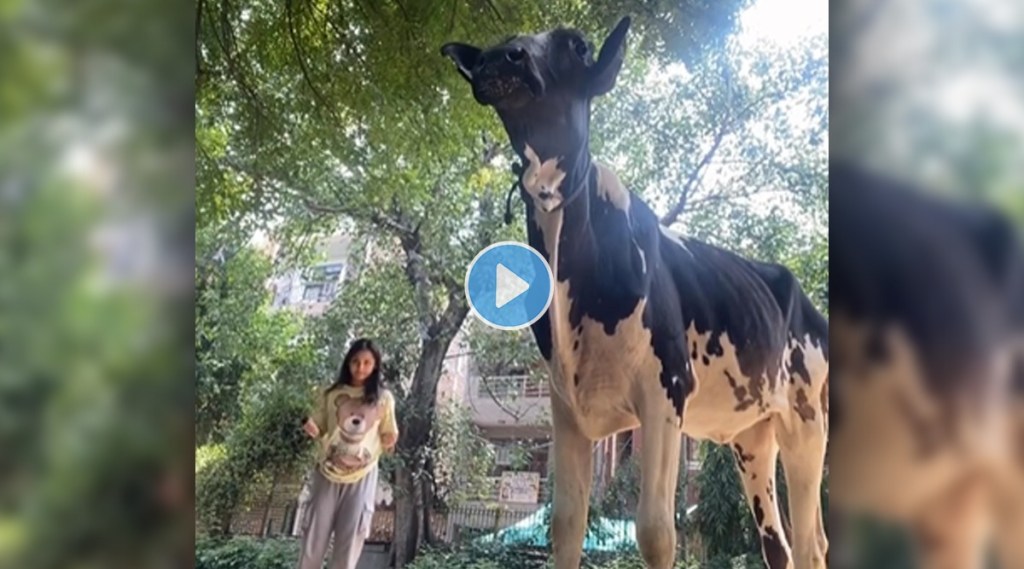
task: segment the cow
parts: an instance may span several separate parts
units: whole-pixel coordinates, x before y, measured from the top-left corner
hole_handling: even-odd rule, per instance
[[[827,435],[828,325],[786,267],[747,259],[725,249],[678,235],[662,225],[648,204],[626,188],[612,167],[593,158],[588,144],[592,100],[612,91],[623,63],[630,20],[627,16],[610,32],[598,53],[580,30],[562,27],[530,35],[517,35],[487,49],[453,41],[440,48],[471,87],[476,102],[495,110],[522,165],[518,171],[520,195],[525,203],[527,241],[549,261],[556,287],[548,311],[531,326],[536,345],[549,370],[553,430],[554,486],[551,537],[556,569],[579,567],[592,479],[592,442],[640,426],[642,478],[635,535],[641,555],[650,568],[667,569],[675,562],[675,494],[682,433],[732,447],[747,500],[759,531],[763,556],[770,569],[820,569],[828,547],[819,500]],[[782,524],[774,476],[780,452],[788,487],[793,547]]]
[[[830,316],[834,359],[830,443],[830,506],[836,521],[866,513],[905,528],[914,539],[920,566],[929,569],[982,569],[989,546],[996,545],[1004,569],[1024,568],[1024,320],[1024,249],[1014,227],[1000,214],[981,206],[937,199],[913,184],[838,159],[830,165]]]

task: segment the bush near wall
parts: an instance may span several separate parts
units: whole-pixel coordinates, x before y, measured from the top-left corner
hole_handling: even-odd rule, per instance
[[[250,537],[214,538],[204,537],[197,540],[195,569],[293,569],[299,552],[299,543],[296,539],[278,538],[263,539]],[[406,569],[548,569],[553,567],[549,552],[529,548],[502,546],[467,546],[453,548],[435,549],[428,548],[422,551]],[[638,553],[634,552],[604,553],[585,556],[582,565],[582,569],[645,569],[644,565]],[[676,569],[696,569],[699,565],[680,561],[675,565]]]
[[[225,539],[201,538],[196,541],[196,554],[195,569],[293,569],[299,554],[299,542],[294,539],[261,539],[249,537],[234,537]]]

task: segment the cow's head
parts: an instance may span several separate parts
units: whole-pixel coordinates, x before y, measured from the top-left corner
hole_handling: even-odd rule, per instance
[[[589,112],[591,99],[609,92],[614,86],[623,61],[630,19],[626,17],[621,20],[605,40],[598,54],[584,35],[576,29],[559,28],[537,34],[514,36],[495,46],[482,48],[460,43],[447,43],[441,49],[441,53],[451,58],[462,76],[470,83],[477,102],[494,108],[503,122],[517,153],[525,159],[525,144],[529,144],[543,158],[565,154],[575,148],[585,147],[589,129]]]

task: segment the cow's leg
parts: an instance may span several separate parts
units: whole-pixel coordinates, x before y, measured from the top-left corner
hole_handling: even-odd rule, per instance
[[[768,569],[793,569],[791,551],[787,542],[781,519],[776,490],[776,465],[779,452],[772,421],[766,418],[735,437],[731,443],[747,501],[754,516],[761,540],[763,557]]]
[[[636,528],[638,547],[647,567],[654,569],[670,569],[674,563],[676,551],[675,514],[675,495],[681,448],[681,435],[674,412],[663,391],[654,396],[654,401],[645,402],[645,408],[641,414],[641,434],[642,438],[641,457],[641,489],[638,506]]]
[[[965,476],[964,480],[930,503],[913,524],[913,532],[917,542],[921,569],[982,569],[985,565],[985,548],[990,528],[988,523],[989,508],[989,480],[981,477]]]
[[[778,419],[773,419],[776,423],[776,433],[781,449],[781,456],[787,484],[789,509],[793,532],[792,537],[795,569],[825,569],[828,540],[824,530],[821,500],[821,487],[827,436],[825,418],[819,406],[800,414],[794,413],[788,424]]]
[[[553,444],[554,458],[554,476],[555,480],[552,511],[552,525],[551,532],[555,569],[579,569],[586,526],[593,467],[592,442],[582,433],[566,407],[557,397],[552,397]]]
[[[996,502],[996,533],[998,556],[1002,569],[1024,569],[1024,491],[1024,400],[1024,380],[1024,357],[1019,364],[1017,387],[1020,391],[1017,402],[1011,409],[1011,447],[1005,469],[999,479]]]

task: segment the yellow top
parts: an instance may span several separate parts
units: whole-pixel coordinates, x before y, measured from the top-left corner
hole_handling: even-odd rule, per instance
[[[381,436],[385,434],[399,435],[395,415],[395,404],[393,396],[388,390],[381,390],[376,405],[367,405],[362,401],[364,388],[344,385],[333,389],[318,388],[311,417],[319,429],[317,464],[320,470],[327,479],[335,483],[350,484],[360,481],[377,462],[383,451]]]

